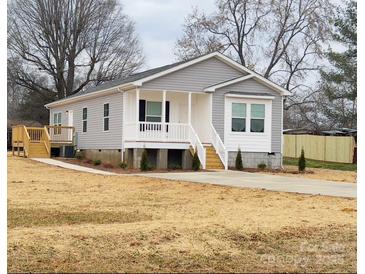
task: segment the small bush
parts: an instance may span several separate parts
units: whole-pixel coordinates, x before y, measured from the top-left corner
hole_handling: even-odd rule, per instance
[[[305,156],[304,149],[302,148],[300,157],[298,163],[298,171],[302,173],[303,172],[305,171],[306,165],[306,161]]]
[[[238,170],[243,170],[243,166],[242,159],[241,151],[239,148],[238,150],[235,162],[235,168]]]
[[[96,167],[97,166],[101,164],[103,162],[100,160],[94,160],[93,163]]]
[[[78,150],[77,152],[76,150],[75,157],[75,158],[80,160],[84,159],[84,153],[83,152]]]
[[[103,166],[105,168],[114,168],[114,166],[110,163],[104,163]]]
[[[197,149],[195,149],[195,150],[192,161],[192,168],[194,171],[198,171],[200,169],[201,165],[197,152]]]
[[[124,160],[123,162],[121,162],[119,163],[119,167],[123,169],[126,169],[128,165],[127,164]]]
[[[264,163],[260,163],[260,165],[259,163],[257,167],[262,170],[266,169],[266,164]]]
[[[145,148],[144,151],[143,151],[141,160],[140,167],[141,171],[147,171],[151,169],[151,168],[148,161],[148,156],[147,151]]]

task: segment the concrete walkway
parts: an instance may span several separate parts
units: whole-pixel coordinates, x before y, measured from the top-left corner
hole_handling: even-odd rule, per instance
[[[307,179],[285,176],[270,175],[255,173],[251,173],[235,171],[218,171],[216,172],[192,172],[170,173],[156,173],[138,174],[141,176],[156,178],[203,183],[237,187],[265,189],[275,191],[291,192],[316,195],[317,194],[329,196],[346,197],[357,198],[357,188],[355,183],[347,183],[319,180]]]
[[[78,165],[72,164],[57,160],[48,158],[30,158],[33,160],[43,163],[60,167],[74,170],[78,171],[91,173],[95,174],[106,175],[118,175],[120,174],[104,171],[100,170],[86,167]]]
[[[357,198],[357,187],[355,183],[345,183],[320,180],[307,179],[285,176],[270,175],[255,173],[251,173],[235,171],[217,171],[215,172],[183,172],[149,173],[129,174],[127,175],[141,176],[155,178],[211,184],[247,188],[252,188],[265,189],[273,191],[278,191],[299,193],[317,195],[317,194],[329,196]],[[119,174],[100,170],[81,166],[79,165],[67,163],[53,159],[45,158],[31,158],[34,160],[43,163],[83,172],[104,175],[117,175],[122,176],[125,174]]]

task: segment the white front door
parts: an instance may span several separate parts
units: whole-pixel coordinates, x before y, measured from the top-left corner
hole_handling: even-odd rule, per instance
[[[73,127],[73,110],[68,110],[67,115],[68,119],[68,123],[67,126]],[[73,136],[72,137],[73,131],[74,130],[69,129],[67,130],[68,134],[67,132],[68,136],[68,140],[72,140]]]

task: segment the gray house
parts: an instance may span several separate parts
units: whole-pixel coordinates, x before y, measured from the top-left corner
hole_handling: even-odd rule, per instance
[[[261,162],[274,168],[282,166],[282,143],[283,99],[290,92],[221,54],[215,52],[194,59],[157,68],[134,74],[126,78],[111,81],[99,86],[91,88],[64,99],[45,105],[50,111],[50,125],[75,127],[77,148],[83,151],[88,158],[112,162],[126,161],[130,167],[138,167],[143,149],[147,149],[151,163],[158,168],[177,167],[190,168],[192,151],[196,149],[203,168],[207,169],[232,167],[239,148],[242,152],[243,164],[247,167],[256,167]],[[58,133],[54,130],[52,138],[56,138]]]

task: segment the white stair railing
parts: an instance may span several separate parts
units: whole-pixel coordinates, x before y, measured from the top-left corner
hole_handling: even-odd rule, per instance
[[[201,163],[203,169],[207,168],[206,167],[206,151],[200,140],[193,127],[190,124],[189,129],[190,127],[189,136],[189,140],[192,147],[197,150],[198,157]]]
[[[212,123],[210,123],[211,128],[211,132],[212,144],[217,153],[221,160],[226,170],[228,169],[228,153],[225,146],[222,141],[220,137],[214,127]]]

